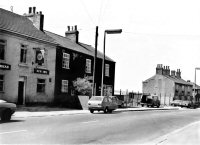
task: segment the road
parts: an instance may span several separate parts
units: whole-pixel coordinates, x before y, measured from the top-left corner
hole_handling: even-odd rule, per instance
[[[0,123],[0,143],[3,144],[117,144],[148,144],[148,142],[151,142],[157,138],[189,124],[196,121],[200,121],[199,115],[200,111],[199,109],[185,109],[187,110],[149,111],[142,111],[120,112],[115,112],[112,114],[104,114],[100,112],[92,114],[66,115],[55,116],[41,117],[17,118],[13,118],[12,122],[6,123]]]

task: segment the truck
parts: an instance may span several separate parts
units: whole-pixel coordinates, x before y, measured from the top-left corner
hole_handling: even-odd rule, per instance
[[[140,103],[143,108],[145,106],[150,107],[155,107],[159,108],[160,106],[160,101],[158,96],[157,95],[143,94],[141,97],[141,102]]]

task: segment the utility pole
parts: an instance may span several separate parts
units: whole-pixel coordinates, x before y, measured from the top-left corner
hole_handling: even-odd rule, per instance
[[[92,94],[94,97],[96,94],[96,88],[95,90],[96,86],[96,81],[95,76],[96,66],[97,52],[98,38],[98,26],[96,26],[95,40],[95,49],[94,58],[93,71],[93,81]]]

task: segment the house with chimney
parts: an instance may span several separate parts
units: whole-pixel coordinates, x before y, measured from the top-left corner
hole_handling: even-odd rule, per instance
[[[43,29],[43,25],[44,15],[40,12],[36,12],[36,8],[29,8],[29,13],[23,16],[14,13],[0,8],[0,98],[17,104],[22,105],[29,103],[43,103],[52,102],[54,99],[55,74],[56,50],[57,43],[50,37],[44,33]]]
[[[2,99],[22,105],[32,103],[62,103],[63,100],[66,105],[65,106],[71,107],[78,101],[74,94],[73,81],[79,78],[87,78],[92,84],[93,80],[93,73],[94,55],[95,49],[90,45],[79,42],[79,32],[76,26],[67,26],[68,30],[65,32],[65,36],[63,36],[44,30],[43,26],[44,22],[44,16],[41,12],[37,12],[35,7],[29,7],[28,13],[22,16],[0,8],[0,83],[0,99]],[[115,64],[113,60],[106,56],[105,60],[104,85],[104,94],[114,95]],[[96,95],[100,95],[101,85],[101,78],[103,54],[98,51],[97,53],[95,81],[95,89],[94,91]]]
[[[171,101],[176,100],[193,100],[192,93],[193,93],[192,88],[193,90],[193,85],[189,82],[186,81],[181,78],[181,73],[180,69],[177,69],[177,71],[173,70],[172,69],[170,73],[170,67],[168,66],[163,66],[162,64],[158,64],[156,68],[156,74],[150,78],[142,82],[142,89],[143,93],[148,94],[153,94],[158,95],[161,101],[161,104],[165,105],[169,105]]]

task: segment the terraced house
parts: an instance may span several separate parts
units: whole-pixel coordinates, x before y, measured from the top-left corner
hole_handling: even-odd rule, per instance
[[[44,19],[42,12],[36,12],[36,7],[30,7],[28,13],[22,16],[0,8],[0,98],[20,104],[35,103],[50,103],[62,101],[66,101],[65,103],[73,104],[76,101],[74,95],[73,81],[77,78],[82,78],[86,77],[91,83],[93,80],[94,49],[92,46],[79,42],[79,33],[77,29],[77,26],[73,27],[68,26],[68,30],[65,32],[65,36],[61,36],[52,32],[47,31],[43,29]],[[105,64],[104,87],[105,93],[114,94],[115,64],[113,60],[106,56]],[[97,54],[95,82],[95,93],[100,96],[102,64],[103,54],[99,52]],[[74,105],[65,105],[70,107]]]
[[[155,94],[159,96],[162,104],[169,105],[172,100],[191,100],[193,99],[192,95],[193,91],[192,92],[193,86],[190,82],[188,82],[186,81],[181,78],[181,73],[180,69],[177,69],[177,71],[173,70],[172,70],[170,75],[170,67],[168,66],[162,66],[162,64],[158,64],[156,68],[156,74],[150,78],[144,81],[143,82],[143,93],[148,94]]]

